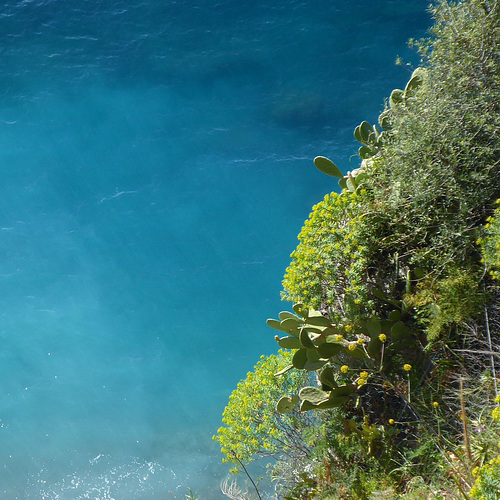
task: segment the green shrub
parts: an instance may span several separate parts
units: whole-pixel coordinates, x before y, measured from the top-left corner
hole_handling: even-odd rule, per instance
[[[284,276],[282,299],[303,303],[306,307],[325,310],[338,323],[366,315],[374,306],[370,292],[371,286],[379,281],[377,276],[389,265],[394,270],[392,258],[379,252],[378,242],[386,236],[386,222],[383,209],[374,205],[371,191],[364,189],[359,189],[354,192],[344,189],[341,194],[333,193],[326,195],[323,201],[314,206],[309,218],[305,223],[298,237],[300,243],[291,255],[292,261]]]
[[[498,500],[500,497],[500,456],[491,460],[486,464],[476,470],[476,480],[470,492],[471,499],[484,500]]]
[[[436,274],[447,273],[448,267],[470,259],[478,261],[478,254],[474,243],[492,205],[500,193],[500,186],[497,180],[500,176],[500,72],[500,7],[496,0],[468,0],[455,4],[442,0],[430,9],[435,21],[430,38],[413,43],[419,48],[426,72],[422,84],[410,98],[389,109],[390,130],[385,133],[382,155],[385,161],[381,165],[387,167],[374,173],[377,198],[386,199],[390,212],[393,232],[397,234],[401,250],[401,256],[409,265],[421,267]]]
[[[482,260],[485,264],[491,276],[497,280],[500,278],[500,207],[494,211],[493,216],[488,217],[485,227],[486,231],[484,238],[480,238],[477,242],[481,245],[483,256]],[[500,199],[495,203],[500,204]]]
[[[346,191],[340,195],[334,192],[325,196],[323,201],[314,206],[313,210],[297,238],[300,242],[297,248],[291,255],[292,261],[286,272],[283,283],[285,299],[303,303],[309,307],[318,309],[326,305],[338,310],[337,297],[342,296],[342,305],[352,308],[366,303],[366,289],[365,284],[367,257],[370,251],[370,244],[366,241],[361,220],[369,195],[365,192],[353,193]]]
[[[482,312],[487,297],[480,284],[477,271],[473,273],[465,269],[456,268],[450,270],[450,276],[443,278],[427,278],[419,282],[415,293],[406,297],[408,305],[414,307],[414,313],[420,325],[424,328],[428,341],[446,340],[449,336],[453,329],[459,328],[464,322],[471,318],[478,317]]]
[[[309,455],[310,450],[302,436],[303,430],[313,424],[314,416],[293,411],[283,415],[276,411],[276,401],[285,394],[292,396],[308,376],[298,372],[288,373],[276,378],[275,374],[290,364],[292,353],[281,350],[276,355],[262,356],[252,372],[248,373],[246,379],[241,381],[231,395],[223,414],[223,425],[213,438],[220,444],[225,462],[232,462],[236,464],[234,471],[239,469],[239,462],[248,463],[257,458],[280,455],[297,456],[301,457]]]

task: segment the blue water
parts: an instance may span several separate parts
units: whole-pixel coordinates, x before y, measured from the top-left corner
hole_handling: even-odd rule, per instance
[[[416,64],[419,58],[405,47],[406,38],[422,36],[430,23],[424,0],[393,1],[285,0],[219,1],[195,0],[5,0],[0,11],[0,162],[1,174],[0,223],[0,499],[126,499],[183,498],[190,486],[207,500],[222,498],[217,485],[227,472],[211,436],[217,430],[229,393],[263,353],[273,353],[277,347],[264,321],[287,305],[280,304],[280,283],[301,226],[312,205],[336,185],[313,168],[311,159],[319,153],[333,157],[344,171],[357,167],[352,129],[363,119],[375,120],[392,88],[404,86],[411,70],[393,65],[397,54]]]

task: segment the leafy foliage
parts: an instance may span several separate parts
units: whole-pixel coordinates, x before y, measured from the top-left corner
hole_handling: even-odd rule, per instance
[[[471,499],[488,500],[495,500],[499,498],[500,494],[500,455],[484,463],[485,456],[481,455],[480,465],[473,470],[473,474],[475,478],[475,482],[470,492]],[[500,409],[498,405],[500,398],[498,395],[495,401],[496,405],[491,413],[491,421],[487,424],[488,436],[495,435],[498,444],[499,431]]]
[[[500,278],[500,207],[494,211],[493,216],[488,217],[487,222],[485,226],[486,232],[485,236],[477,241],[482,247],[483,261],[486,265],[492,277],[497,280]],[[495,203],[500,204],[500,199]]]
[[[340,314],[346,309],[350,312],[361,310],[361,306],[366,305],[367,294],[366,279],[368,258],[371,248],[364,217],[369,196],[364,189],[357,193],[346,192],[340,195],[334,192],[325,196],[323,201],[315,205],[298,238],[300,242],[297,248],[291,255],[293,260],[288,268],[283,283],[284,291],[283,298],[297,302],[301,302],[310,307],[319,309],[323,305],[328,306]],[[341,303],[336,299],[342,297]]]
[[[408,487],[416,476],[420,486],[437,482],[449,489],[450,477],[465,497],[472,484],[472,466],[479,466],[471,498],[498,498],[500,462],[497,446],[491,446],[500,416],[498,407],[493,411],[493,421],[484,426],[483,406],[498,394],[497,380],[500,337],[500,307],[497,281],[500,276],[500,209],[494,205],[500,196],[500,7],[498,0],[466,0],[456,3],[440,0],[430,9],[435,21],[428,39],[410,42],[421,54],[422,66],[414,71],[404,89],[394,89],[378,121],[381,129],[364,121],[354,130],[359,143],[360,168],[344,176],[332,161],[320,155],[313,161],[319,170],[338,179],[342,192],[328,194],[313,209],[299,236],[299,243],[284,278],[282,298],[296,302],[292,312],[281,312],[278,319],[268,320],[268,325],[286,335],[276,337],[279,346],[293,350],[279,366],[299,393],[293,395],[279,382],[267,393],[247,382],[238,389],[243,396],[280,399],[264,435],[259,434],[264,417],[243,399],[238,406],[250,408],[254,425],[234,433],[218,430],[221,445],[227,434],[226,454],[234,449],[245,460],[258,453],[288,453],[289,447],[282,431],[283,422],[304,436],[307,425],[313,425],[322,436],[323,449],[317,443],[305,453],[322,453],[318,475],[304,474],[286,499],[329,495],[333,498],[367,498],[375,486],[366,479],[379,471],[394,480],[394,488]],[[225,415],[227,425],[237,430],[238,413]],[[334,415],[335,431],[322,433],[327,421]],[[351,490],[344,492],[333,486],[335,477]],[[299,419],[308,414],[313,417],[308,423]]]
[[[279,413],[276,409],[276,401],[285,394],[292,396],[307,377],[298,372],[286,374],[278,379],[275,374],[290,365],[292,354],[288,351],[280,350],[277,355],[262,356],[252,372],[248,373],[246,379],[241,381],[231,395],[224,411],[222,420],[225,425],[219,429],[213,439],[220,443],[222,453],[225,455],[224,461],[236,463],[235,470],[239,470],[239,462],[248,463],[256,458],[281,454],[292,456],[306,456],[311,452],[302,437],[302,430],[314,424],[314,418],[294,411],[284,414]]]
[[[443,0],[430,9],[436,21],[431,33],[433,37],[413,43],[420,51],[426,71],[421,87],[403,104],[391,108],[387,117],[392,127],[385,134],[382,156],[384,168],[375,173],[374,186],[378,196],[387,200],[394,231],[398,234],[399,246],[406,248],[402,256],[411,264],[423,267],[435,273],[447,272],[448,266],[477,256],[474,243],[500,189],[497,179],[500,173],[500,84],[499,31],[500,9],[497,1],[470,0],[453,5]]]
[[[359,397],[358,390],[367,384],[376,383],[395,388],[401,379],[405,380],[412,368],[411,364],[405,361],[417,362],[419,349],[415,349],[414,335],[401,319],[402,315],[397,309],[393,310],[387,320],[381,321],[375,316],[358,323],[344,325],[342,331],[330,320],[317,311],[305,308],[302,304],[295,304],[294,309],[299,314],[281,313],[282,321],[268,320],[268,324],[274,328],[289,333],[289,337],[276,337],[278,344],[282,345],[293,340],[296,350],[291,360],[291,368],[308,371],[321,370],[318,374],[319,387],[308,386],[301,389],[295,402],[289,401],[293,408],[300,402],[300,411],[308,411],[314,409],[328,409],[351,403]],[[279,403],[277,407],[278,412],[282,412]],[[290,411],[289,405],[282,413]]]
[[[448,338],[453,329],[459,327],[470,318],[478,317],[482,313],[486,300],[486,295],[481,287],[477,274],[464,269],[455,269],[451,268],[448,277],[442,279],[429,277],[419,282],[415,292],[407,297],[407,302],[414,310],[414,315],[419,324],[425,331],[428,341],[433,342],[441,339]]]
[[[477,471],[477,477],[474,485],[470,493],[472,499],[485,500],[497,500],[500,495],[500,456],[491,460]]]

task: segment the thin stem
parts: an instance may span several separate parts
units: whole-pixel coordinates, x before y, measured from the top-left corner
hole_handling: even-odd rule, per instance
[[[382,372],[384,357],[385,347],[385,343],[382,343],[382,349],[381,356],[380,367],[379,371]]]
[[[463,379],[464,378],[460,377],[460,394],[461,414],[463,426],[464,440],[464,445],[466,453],[468,465],[468,469],[469,475],[471,470],[473,462],[472,457],[469,438],[467,419],[465,404],[463,389]]]
[[[438,430],[438,434],[439,444],[441,441],[441,430],[440,419],[437,411],[435,407],[434,410],[435,416],[437,423]]]
[[[485,321],[487,336],[490,352],[490,361],[491,365],[493,382],[494,382],[495,397],[499,396],[498,395],[497,383],[496,376],[494,360],[492,352],[493,351],[490,328],[489,325],[489,319],[488,312],[486,306],[484,308]]]
[[[260,500],[262,500],[261,496],[255,483],[252,478],[249,474],[246,468],[243,463],[238,457],[234,451],[232,450],[231,452],[233,455],[235,459],[240,465],[251,482],[256,492],[259,499]]]

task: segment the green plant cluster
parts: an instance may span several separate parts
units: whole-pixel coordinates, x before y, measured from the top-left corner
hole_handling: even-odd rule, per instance
[[[500,278],[500,207],[495,210],[493,215],[487,218],[487,222],[485,226],[486,232],[483,238],[478,239],[476,243],[480,245],[482,249],[483,258],[482,261],[486,266],[491,276],[497,280]],[[500,199],[495,202],[500,205]]]
[[[497,482],[500,475],[498,405],[487,419],[483,417],[492,400],[499,402],[500,312],[497,280],[500,276],[500,172],[500,8],[499,0],[438,1],[430,10],[435,22],[428,39],[410,42],[421,53],[421,67],[413,71],[404,89],[393,90],[375,126],[364,121],[353,131],[359,147],[360,167],[345,176],[331,160],[319,155],[313,162],[320,171],[337,179],[341,192],[328,194],[313,209],[299,236],[299,245],[293,253],[283,281],[283,299],[294,302],[293,312],[284,311],[266,323],[280,334],[275,337],[280,348],[293,351],[281,354],[279,367],[257,365],[258,383],[250,375],[234,392],[224,416],[226,427],[217,435],[227,459],[233,453],[247,461],[266,452],[280,454],[293,471],[302,460],[302,474],[287,474],[286,491],[280,498],[375,498],[377,488],[387,488],[380,498],[397,498],[404,491],[439,498],[500,498]],[[282,422],[303,437],[316,431],[317,439],[309,440],[305,454],[289,456]],[[374,474],[382,474],[386,481],[369,481]],[[264,429],[262,402],[269,416]]]
[[[481,467],[477,472],[477,477],[475,483],[470,492],[471,499],[484,500],[497,500],[500,496],[500,455],[494,459],[490,460],[487,464]]]
[[[472,472],[475,481],[473,486],[470,491],[470,498],[477,500],[497,500],[500,496],[500,453],[495,458],[485,461],[486,453],[484,453],[485,445],[476,451],[479,464]],[[499,435],[500,408],[498,404],[500,401],[500,396],[496,396],[495,401],[496,405],[491,412],[491,420],[486,424],[485,422],[486,429],[481,427],[481,431],[486,430],[488,435],[487,444],[491,446],[500,446],[498,441]],[[497,439],[493,442],[492,436]]]
[[[310,452],[302,436],[302,430],[311,426],[312,418],[295,411],[284,414],[277,411],[275,402],[282,396],[291,403],[295,400],[294,394],[307,378],[299,372],[285,374],[278,380],[274,375],[287,367],[291,363],[292,355],[290,351],[280,350],[277,355],[263,356],[252,371],[248,373],[246,379],[240,382],[229,398],[229,402],[223,413],[223,425],[212,438],[221,445],[221,451],[225,456],[224,461],[234,463],[236,472],[242,463],[248,463],[256,457],[267,457],[279,454],[304,456]],[[283,392],[289,392],[290,396],[283,396]]]
[[[386,168],[377,170],[373,184],[378,196],[387,200],[393,228],[408,263],[436,274],[447,274],[449,267],[476,257],[477,249],[474,243],[482,233],[482,228],[494,202],[499,196],[500,154],[499,128],[500,120],[500,61],[499,9],[497,1],[463,1],[456,5],[440,0],[431,9],[435,22],[430,38],[412,43],[420,52],[425,70],[420,86],[403,103],[389,107],[384,113],[391,129],[385,133],[382,154]]]
[[[334,192],[325,196],[323,201],[315,205],[298,238],[300,242],[297,248],[291,255],[293,260],[287,269],[283,283],[284,290],[283,298],[304,304],[313,308],[327,307],[336,313],[338,319],[346,314],[353,315],[368,308],[367,269],[374,243],[366,211],[371,196],[365,189],[352,192],[345,190],[341,195]]]
[[[280,313],[280,320],[268,319],[267,324],[273,328],[287,334],[283,337],[275,336],[280,347],[295,349],[289,368],[294,370],[317,371],[319,386],[307,386],[302,388],[294,400],[281,409],[278,401],[277,411],[285,413],[296,407],[300,402],[300,411],[304,412],[314,409],[326,409],[341,406],[359,398],[358,389],[376,378],[379,382],[394,391],[403,374],[403,380],[407,379],[412,367],[410,363],[404,363],[404,357],[413,362],[415,358],[415,345],[412,332],[401,319],[405,317],[395,308],[384,321],[374,316],[356,325],[345,325],[341,330],[329,319],[316,310],[310,309],[301,304],[294,305],[295,314],[284,312]],[[342,362],[350,359],[353,368]],[[399,368],[394,365],[401,360]]]
[[[433,342],[444,339],[448,339],[452,333],[469,319],[477,317],[482,313],[487,300],[487,295],[483,290],[476,272],[465,269],[451,268],[447,277],[428,277],[419,282],[414,292],[406,297],[407,305],[412,308],[415,321],[425,334],[428,341]]]

